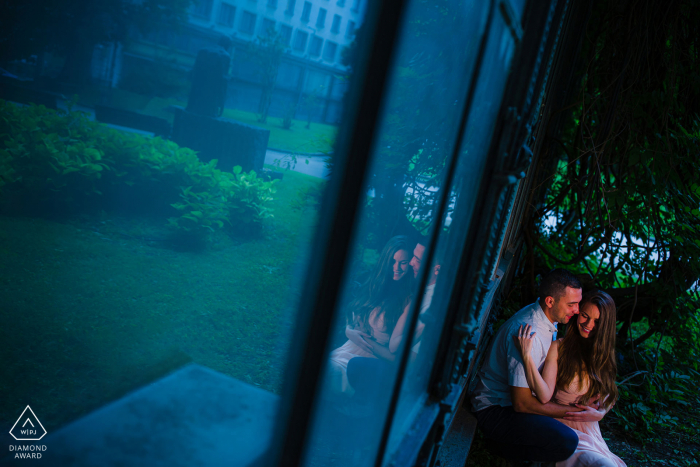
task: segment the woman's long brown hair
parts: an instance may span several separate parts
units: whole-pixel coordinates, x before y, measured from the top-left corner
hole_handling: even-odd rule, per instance
[[[597,307],[600,313],[600,317],[593,330],[590,337],[584,339],[580,334],[577,323],[578,317],[568,324],[565,335],[559,346],[557,379],[556,386],[558,390],[566,390],[577,375],[579,376],[579,389],[588,381],[588,389],[583,398],[584,403],[599,395],[602,406],[608,410],[618,397],[618,392],[615,382],[617,370],[615,351],[616,327],[616,309],[614,301],[606,292],[595,290],[584,294],[579,306],[581,311],[587,303]]]
[[[384,315],[384,322],[386,326],[387,332],[391,333],[403,311],[412,298],[414,280],[414,275],[410,265],[402,278],[397,281],[393,281],[393,263],[395,253],[401,250],[406,250],[411,256],[412,248],[407,236],[395,236],[388,241],[380,254],[377,262],[373,268],[367,281],[363,284],[360,294],[350,305],[350,318],[355,326],[366,327],[371,311],[378,306]]]

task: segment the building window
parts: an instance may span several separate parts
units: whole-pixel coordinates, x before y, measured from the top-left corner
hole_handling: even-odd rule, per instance
[[[239,27],[239,31],[246,34],[253,34],[255,30],[256,19],[256,15],[248,11],[243,11],[240,22]]]
[[[331,33],[335,34],[339,33],[341,21],[341,16],[336,14],[334,16],[331,28]]]
[[[294,42],[293,40],[292,48],[296,51],[303,53],[306,47],[308,39],[308,33],[304,32],[300,30],[296,30],[294,37]]]
[[[309,50],[308,52],[311,57],[319,57],[321,54],[321,52],[323,44],[323,39],[317,36],[313,36],[310,45]]]
[[[301,19],[302,22],[308,22],[310,18],[311,11],[312,5],[309,1],[304,2],[304,4]]]
[[[345,0],[337,0],[337,6],[342,7],[346,6],[345,5]]]
[[[235,12],[236,10],[234,6],[227,3],[222,3],[220,7],[219,14],[217,22],[221,25],[228,27],[234,27]]]
[[[353,37],[355,34],[355,29],[356,25],[354,21],[349,21],[346,30],[346,37],[349,38]]]
[[[292,16],[294,15],[295,6],[296,0],[288,0],[287,5],[287,7],[285,11],[285,14]]]
[[[268,37],[274,34],[275,30],[275,21],[272,20],[268,18],[264,18],[262,23],[261,34],[259,34],[263,37]]]
[[[270,8],[277,8],[278,2],[278,0],[267,0],[267,7]]]
[[[331,41],[327,41],[324,48],[323,55],[323,60],[331,63],[335,61],[335,58],[338,46],[337,44]]]
[[[353,5],[351,9],[353,10],[351,11],[357,12],[359,11],[360,3],[361,0],[353,0]]]
[[[281,25],[280,28],[280,35],[285,45],[289,46],[292,35],[292,27],[291,27],[287,25]]]
[[[321,29],[325,27],[325,22],[327,14],[327,10],[323,8],[320,8],[318,14],[316,24],[317,29]]]
[[[213,4],[213,0],[198,0],[195,6],[193,11],[193,15],[201,19],[210,20]]]

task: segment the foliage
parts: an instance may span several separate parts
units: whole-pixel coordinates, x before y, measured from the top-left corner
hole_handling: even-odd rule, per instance
[[[226,228],[238,233],[255,233],[264,220],[273,215],[267,206],[275,190],[275,181],[263,181],[252,171],[246,174],[237,165],[231,173],[216,169],[216,160],[202,164],[194,151],[165,140],[112,130],[88,119],[86,115],[78,112],[56,112],[40,106],[20,107],[0,100],[0,112],[3,116],[0,126],[0,178],[4,184],[4,209],[34,209],[38,206],[75,210],[116,208],[127,200],[126,210],[138,210],[170,215],[169,224],[177,230],[203,236],[216,230]]]
[[[593,284],[607,290],[618,304],[618,320],[625,322],[619,336],[626,339],[632,322],[647,318],[651,328],[640,340],[646,339],[666,326],[674,330],[699,303],[680,299],[700,278],[700,184],[697,175],[700,170],[700,89],[697,85],[700,66],[697,56],[700,39],[697,28],[700,15],[688,2],[657,2],[638,8],[629,3],[622,7],[599,1],[596,18],[589,25],[591,41],[581,60],[585,71],[570,123],[563,133],[556,150],[544,155],[543,166],[563,158],[556,168],[551,187],[546,193],[543,206],[531,213],[529,244],[531,270],[560,265],[590,274]],[[648,32],[644,22],[661,16],[669,18],[659,27]],[[624,29],[610,26],[624,23]]]
[[[94,45],[105,42],[123,42],[133,37],[135,32],[146,33],[165,23],[172,24],[184,23],[192,0],[102,0],[98,2],[87,0],[25,0],[0,3],[0,42],[4,44],[1,59],[20,59],[49,52],[66,58],[62,74],[64,79],[74,83],[84,83],[89,76],[89,67]]]
[[[308,93],[304,95],[302,99],[307,115],[307,122],[305,128],[310,129],[311,127],[311,122],[312,118],[319,108],[322,103],[325,92],[325,86],[319,85]]]
[[[250,42],[246,51],[248,57],[255,65],[257,72],[259,81],[262,87],[262,91],[258,107],[258,121],[261,123],[266,123],[269,110],[272,100],[272,95],[276,82],[282,56],[288,48],[287,41],[275,29],[270,29],[262,36],[257,37],[254,41]]]
[[[698,361],[700,357],[700,349],[697,343],[700,338],[700,312],[690,315],[679,331],[683,334],[674,340],[664,343],[666,338],[662,336],[655,340],[649,340],[631,352],[631,345],[621,349],[621,371],[628,375],[620,382],[621,402],[617,408],[616,414],[623,429],[642,441],[659,427],[679,431],[687,430],[693,427],[700,428],[697,420],[686,420],[687,414],[700,404],[700,397],[695,389],[695,382],[700,376]]]
[[[288,208],[296,193],[322,183],[319,179],[290,171],[278,188],[278,194],[271,203],[277,214],[266,222],[266,236],[243,242],[219,232],[214,234],[210,247],[199,255],[177,254],[139,236],[139,232],[152,238],[165,230],[162,221],[151,216],[85,215],[56,222],[40,218],[0,216],[0,280],[5,304],[0,313],[0,355],[4,364],[0,367],[0,420],[15,420],[22,400],[36,400],[42,424],[49,432],[152,382],[191,361],[277,394],[283,386],[284,358],[293,348],[289,323],[295,318],[288,305],[297,298],[296,285],[290,279],[298,269],[299,258],[314,252],[309,245],[317,218],[315,209],[299,211]]]
[[[435,218],[438,211],[434,208],[448,171],[447,163],[453,156],[462,115],[462,106],[468,87],[462,78],[469,75],[475,54],[475,39],[455,47],[449,47],[481,18],[479,2],[468,2],[440,0],[413,2],[406,15],[407,23],[403,32],[387,90],[371,177],[368,181],[368,188],[374,191],[374,197],[367,202],[367,248],[379,248],[392,235],[417,233],[427,234],[439,219]],[[357,58],[357,49],[354,45],[345,58],[350,63]],[[451,211],[455,203],[450,202],[447,209]],[[363,38],[358,37],[358,47]]]
[[[621,395],[616,420],[639,440],[658,439],[660,429],[681,430],[688,426],[698,428],[698,419],[687,416],[686,409],[699,401],[690,388],[700,381],[697,365],[698,349],[696,322],[700,301],[697,288],[700,277],[700,99],[698,49],[700,45],[700,11],[687,1],[618,2],[597,1],[587,28],[578,67],[579,87],[563,110],[571,113],[562,130],[545,144],[536,170],[552,174],[534,190],[539,203],[528,211],[525,229],[526,252],[521,271],[521,302],[535,300],[535,275],[555,267],[565,267],[584,275],[584,287],[605,289],[615,300],[618,313],[618,345],[625,359],[620,366]],[[646,327],[642,333],[632,334],[642,321]]]

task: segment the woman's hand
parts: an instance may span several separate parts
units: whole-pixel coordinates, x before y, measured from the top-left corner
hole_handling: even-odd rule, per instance
[[[373,355],[373,350],[372,346],[368,343],[366,339],[370,339],[372,337],[370,335],[362,331],[347,327],[345,333],[347,338],[354,343],[363,350]]]
[[[514,337],[516,346],[521,354],[524,361],[529,358],[531,354],[534,337],[536,334],[536,332],[531,332],[532,327],[528,324],[519,326],[518,333]]]
[[[577,408],[581,409],[581,411],[573,412],[567,412],[563,419],[565,420],[579,422],[596,422],[602,420],[606,412],[604,409],[597,410],[596,407],[579,404],[575,404]]]

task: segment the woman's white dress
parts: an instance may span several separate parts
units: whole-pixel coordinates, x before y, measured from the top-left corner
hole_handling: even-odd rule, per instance
[[[617,456],[611,452],[602,436],[598,422],[576,422],[560,419],[558,420],[573,429],[579,437],[579,443],[573,455],[566,460],[556,464],[557,467],[626,467],[625,463]],[[574,378],[567,391],[556,391],[552,400],[563,405],[573,405],[580,402],[583,396],[587,391],[587,384],[578,389],[578,378]]]

